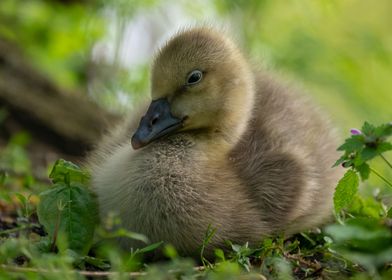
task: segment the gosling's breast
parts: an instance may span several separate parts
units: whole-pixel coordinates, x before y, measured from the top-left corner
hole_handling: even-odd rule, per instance
[[[133,211],[138,212],[145,207],[149,207],[170,208],[174,205],[173,201],[177,201],[178,204],[186,203],[185,201],[196,197],[194,184],[195,180],[197,161],[193,155],[194,142],[190,138],[180,135],[174,135],[171,137],[158,140],[152,145],[150,145],[140,150],[134,151],[130,145],[124,145],[115,150],[101,167],[93,171],[93,187],[98,196],[102,215],[110,211],[119,213],[129,213]]]

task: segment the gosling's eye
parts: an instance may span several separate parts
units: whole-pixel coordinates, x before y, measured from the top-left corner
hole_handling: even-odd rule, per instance
[[[187,85],[193,85],[199,83],[201,80],[203,75],[202,71],[198,70],[194,70],[188,75],[187,80]]]

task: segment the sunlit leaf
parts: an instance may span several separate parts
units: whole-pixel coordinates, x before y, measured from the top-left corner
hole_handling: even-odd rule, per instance
[[[37,212],[40,223],[44,226],[49,235],[50,239],[57,242],[57,238],[60,233],[65,234],[70,249],[82,255],[86,254],[90,247],[92,242],[95,227],[98,222],[98,218],[97,207],[95,199],[88,188],[83,183],[87,182],[89,177],[87,173],[83,171],[75,164],[62,160],[58,160],[52,170],[50,177],[55,183],[54,187],[40,194],[40,202],[37,208]]]
[[[60,159],[58,160],[57,160],[49,176],[52,179],[53,183],[61,182],[68,183],[66,182],[71,182],[83,184],[87,184],[89,180],[89,174],[76,165],[71,162],[63,160],[64,159]]]
[[[337,186],[335,190],[334,198],[334,202],[335,212],[338,213],[344,208],[350,204],[353,200],[354,196],[357,192],[359,183],[359,179],[357,174],[352,170],[348,170],[345,174],[343,178],[339,181]]]

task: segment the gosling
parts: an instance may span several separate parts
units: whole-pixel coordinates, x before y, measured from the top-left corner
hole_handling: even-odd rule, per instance
[[[146,235],[152,243],[161,241],[172,244],[181,255],[197,257],[208,226],[217,230],[205,251],[205,257],[213,259],[214,248],[226,248],[227,240],[240,245],[247,242],[256,247],[263,238],[281,232],[291,234],[323,224],[331,217],[332,199],[334,187],[341,172],[330,168],[337,156],[335,150],[335,136],[328,122],[311,103],[290,87],[277,83],[273,77],[264,71],[253,69],[233,42],[217,31],[203,27],[182,31],[168,41],[155,57],[151,73],[151,104],[140,114],[135,112],[105,138],[90,158],[88,165],[91,169],[93,190],[97,194],[102,220],[110,213],[114,213],[120,217],[123,228]],[[120,239],[119,243],[125,249],[143,246],[140,242],[130,239]]]

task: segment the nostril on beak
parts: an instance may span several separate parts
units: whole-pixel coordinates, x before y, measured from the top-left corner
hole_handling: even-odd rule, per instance
[[[159,117],[159,115],[154,115],[152,119],[150,121],[150,126],[152,126],[158,121]]]

